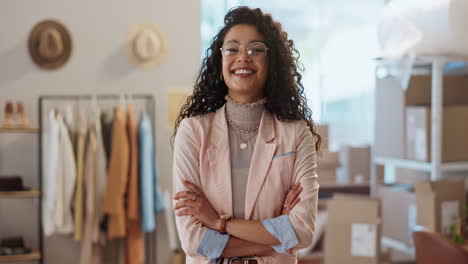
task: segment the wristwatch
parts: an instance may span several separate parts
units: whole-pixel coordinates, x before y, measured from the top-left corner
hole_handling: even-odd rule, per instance
[[[221,216],[220,219],[221,220],[220,233],[225,234],[226,234],[226,224],[229,219],[230,221],[230,217],[225,216]]]

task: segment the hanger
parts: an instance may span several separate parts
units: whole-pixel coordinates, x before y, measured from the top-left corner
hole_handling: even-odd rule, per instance
[[[122,92],[120,94],[120,104],[122,111],[125,111],[126,109],[126,103],[125,94],[126,93]]]
[[[138,103],[136,98],[135,100],[135,94],[130,94],[129,97],[130,98],[133,109],[136,116],[138,116],[138,115],[140,112],[141,111],[139,103]]]
[[[53,110],[55,118],[57,118],[60,114],[60,112],[58,108],[56,107],[54,107]]]
[[[91,105],[94,111],[96,111],[98,108],[98,103],[97,94],[95,93],[94,92],[91,96]]]

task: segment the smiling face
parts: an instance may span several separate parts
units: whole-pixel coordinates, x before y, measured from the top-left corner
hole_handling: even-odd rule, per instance
[[[234,100],[241,103],[249,103],[263,98],[263,91],[268,75],[268,55],[264,56],[257,54],[262,51],[255,48],[256,45],[265,47],[264,45],[257,42],[264,43],[264,38],[257,30],[255,26],[241,24],[232,27],[227,33],[225,37],[223,47],[233,44],[232,47],[239,47],[235,44],[241,45],[237,52],[238,55],[231,56],[223,55],[222,62],[222,67],[223,77],[228,89],[229,96]],[[254,48],[249,55],[247,51],[247,46],[252,43],[256,43],[249,46]]]

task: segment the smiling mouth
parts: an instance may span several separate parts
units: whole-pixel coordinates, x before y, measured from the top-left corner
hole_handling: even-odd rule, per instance
[[[251,75],[255,73],[255,71],[250,69],[235,69],[237,70],[233,70],[232,73],[237,76],[244,77],[250,76]]]

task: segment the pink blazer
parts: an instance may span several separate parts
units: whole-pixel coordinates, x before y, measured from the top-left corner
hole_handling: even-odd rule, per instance
[[[300,182],[303,190],[300,196],[301,200],[292,211],[289,217],[299,242],[296,248],[303,248],[311,244],[314,233],[317,209],[317,202],[319,185],[317,181],[316,166],[316,152],[314,146],[314,138],[304,121],[291,121],[281,122],[268,111],[264,109],[254,150],[248,179],[245,206],[245,218],[251,220],[262,220],[276,217],[280,215],[286,194],[294,183]],[[233,216],[229,142],[228,137],[228,127],[225,116],[225,105],[216,112],[184,119],[181,123],[175,139],[173,169],[173,189],[174,193],[186,190],[182,183],[183,178],[201,187],[203,192],[217,212],[221,215]],[[191,216],[176,217],[176,223],[182,246],[187,255],[187,263],[210,263],[207,259],[197,253],[197,249],[207,229]],[[270,257],[257,257],[258,263],[297,263],[296,257],[276,253]]]

